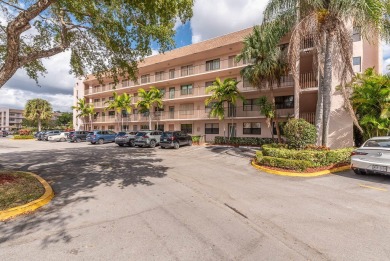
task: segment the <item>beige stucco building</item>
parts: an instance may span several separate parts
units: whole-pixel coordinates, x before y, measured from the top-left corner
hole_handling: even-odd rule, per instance
[[[10,108],[0,108],[0,130],[12,131],[17,130],[22,128],[23,112],[23,110],[14,109]]]
[[[149,57],[139,64],[139,76],[137,82],[125,79],[115,86],[111,79],[105,79],[102,85],[93,77],[77,81],[74,90],[74,105],[79,98],[85,97],[87,101],[95,106],[97,112],[93,120],[93,128],[105,130],[109,129],[117,131],[121,129],[121,118],[115,118],[115,111],[104,111],[105,102],[112,99],[114,88],[118,95],[125,92],[132,95],[134,104],[137,100],[137,89],[142,88],[147,89],[154,85],[164,93],[164,106],[161,110],[154,109],[152,114],[153,118],[153,126],[162,130],[181,130],[194,135],[201,135],[206,141],[213,140],[215,136],[230,135],[244,137],[271,137],[272,126],[267,126],[265,117],[259,113],[259,109],[255,104],[255,100],[261,96],[268,95],[270,90],[254,88],[244,79],[240,75],[240,70],[246,66],[245,62],[236,63],[235,58],[243,46],[243,38],[252,32],[252,28],[243,30],[205,41],[180,48],[161,54]],[[313,44],[310,40],[303,41],[300,65],[300,84],[299,117],[314,123],[318,88],[318,71],[313,60],[314,49]],[[238,87],[246,99],[245,103],[241,101],[234,107],[227,108],[225,120],[221,121],[208,115],[210,110],[203,101],[209,96],[205,91],[206,87],[212,83],[216,77],[223,79],[230,77],[240,81]],[[338,83],[334,82],[332,105],[330,133],[330,142],[332,147],[338,147],[352,145],[352,121],[344,107],[343,98],[336,90]],[[362,71],[366,68],[374,66],[381,72],[381,52],[380,45],[371,45],[361,38],[358,33],[354,33],[352,37],[354,42],[354,56],[353,63],[356,71]],[[280,86],[274,86],[278,116],[283,121],[294,116],[294,82],[290,74],[283,78]],[[148,116],[139,113],[135,107],[132,113],[124,118],[123,130],[138,130],[148,128]],[[90,124],[74,118],[75,129],[90,129]],[[286,46],[289,42],[280,42]]]

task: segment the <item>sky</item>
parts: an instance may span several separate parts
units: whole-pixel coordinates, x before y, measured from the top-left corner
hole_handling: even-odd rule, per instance
[[[230,33],[259,24],[262,19],[262,13],[268,1],[260,0],[248,0],[244,1],[230,0],[195,0],[194,9],[194,13],[191,21],[183,25],[179,23],[175,24],[176,32],[175,38],[176,47],[180,47]],[[70,52],[64,52],[49,58],[43,59],[43,63],[46,67],[48,72],[45,76],[39,78],[39,86],[27,76],[24,70],[19,69],[16,73],[0,90],[0,107],[7,107],[19,109],[23,109],[27,100],[35,98],[42,98],[48,100],[52,105],[54,110],[65,111],[70,111],[73,99],[73,89],[76,79],[73,75],[69,74],[70,68],[69,64],[70,56]],[[383,44],[383,69],[390,63],[390,46]],[[152,52],[156,54],[157,50]]]

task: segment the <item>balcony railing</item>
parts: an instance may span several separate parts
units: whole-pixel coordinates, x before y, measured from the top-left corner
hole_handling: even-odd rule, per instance
[[[211,117],[208,110],[202,109],[204,110],[188,110],[166,111],[153,112],[152,117],[153,121],[178,120],[195,120],[217,119],[217,117]],[[238,118],[251,118],[262,117],[257,107],[252,110],[245,111],[242,107],[237,107],[233,110],[225,109],[225,119]],[[147,113],[139,113],[135,114],[131,114],[122,118],[124,122],[147,122],[149,118]],[[99,116],[94,119],[94,122],[118,122],[122,121],[121,117],[109,116]],[[278,109],[277,113],[279,117],[285,117],[293,114],[293,109]]]
[[[304,119],[305,120],[310,123],[315,124],[315,119],[316,113],[314,112],[308,112],[304,113],[300,113],[300,118]]]

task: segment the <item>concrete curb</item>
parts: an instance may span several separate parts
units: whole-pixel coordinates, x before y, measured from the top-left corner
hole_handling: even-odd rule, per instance
[[[306,173],[306,174],[298,172],[286,172],[270,169],[266,167],[260,166],[255,163],[255,160],[252,160],[251,163],[252,166],[257,169],[265,172],[271,174],[283,176],[294,177],[315,177],[329,174],[342,171],[349,170],[351,166],[346,166],[334,168],[329,170],[325,170],[311,173]]]
[[[38,180],[43,186],[45,190],[45,193],[39,198],[38,199],[28,203],[27,204],[12,208],[2,211],[0,211],[0,221],[4,221],[9,219],[20,215],[29,213],[49,203],[54,196],[54,193],[50,185],[43,179],[37,175],[33,173],[28,173],[31,175],[38,179]]]

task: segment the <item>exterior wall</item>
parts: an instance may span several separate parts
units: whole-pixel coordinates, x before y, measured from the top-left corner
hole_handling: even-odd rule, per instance
[[[0,108],[0,130],[5,130],[9,131],[21,129],[22,127],[23,114],[23,110],[12,109],[8,108]]]
[[[122,120],[104,110],[105,102],[109,100],[115,90],[118,94],[127,93],[133,95],[133,106],[137,100],[136,94],[139,88],[149,89],[152,85],[166,92],[163,98],[164,108],[161,112],[152,112],[153,128],[157,125],[163,126],[165,130],[180,130],[182,124],[192,124],[191,135],[201,135],[206,140],[213,140],[215,136],[228,136],[228,124],[236,124],[236,136],[245,137],[271,137],[271,131],[264,116],[260,114],[259,109],[254,107],[252,111],[245,110],[242,101],[237,102],[235,114],[231,116],[226,108],[225,120],[221,121],[215,118],[210,117],[204,104],[206,98],[211,95],[205,92],[207,82],[213,82],[217,76],[223,80],[228,77],[235,78],[240,82],[238,86],[245,99],[255,99],[261,96],[270,96],[270,91],[263,86],[256,88],[246,85],[240,74],[240,70],[246,66],[243,62],[237,63],[231,58],[238,54],[242,47],[242,38],[252,31],[247,29],[235,33],[174,50],[167,53],[146,58],[144,62],[139,64],[139,73],[137,81],[128,81],[122,78],[116,86],[111,79],[106,78],[103,83],[99,83],[96,78],[90,76],[86,79],[77,81],[74,91],[74,105],[78,98],[85,97],[88,103],[93,104],[97,112],[93,124],[93,129],[112,129],[120,132]],[[301,56],[300,67],[300,86],[301,90],[300,101],[300,117],[314,123],[318,89],[317,69],[314,65],[314,50],[311,41],[305,41]],[[331,115],[330,138],[331,147],[352,146],[352,121],[345,109],[343,98],[336,90],[337,80],[333,82]],[[124,130],[139,130],[148,126],[148,117],[139,114],[135,108],[133,113],[123,118]],[[354,45],[354,56],[361,56],[362,68],[376,60],[365,61],[365,57],[378,56],[379,49],[365,48],[364,41],[356,41]],[[275,97],[282,96],[289,96],[294,94],[294,85],[292,75],[287,75],[278,87],[275,83],[273,87]],[[260,123],[261,129],[261,134],[244,134],[243,127],[245,123]],[[294,116],[294,108],[290,107],[277,110],[280,121],[284,121]],[[211,123],[218,124],[219,128],[219,134],[205,134],[205,125]],[[207,70],[206,61],[219,59],[219,68],[212,70]],[[182,94],[181,85],[191,84],[193,88],[191,94]],[[75,129],[83,129],[82,121],[76,118],[76,114],[74,110],[74,117]],[[193,65],[191,73],[181,67],[188,65]],[[171,70],[175,70],[172,78]],[[174,88],[174,92],[170,92],[170,88]]]
[[[85,94],[84,91],[85,87],[83,81],[83,79],[78,79],[80,80],[77,80],[74,88],[73,101],[73,105],[76,106],[77,104],[78,99],[83,98]],[[77,115],[78,114],[76,110],[73,110],[73,128],[76,130],[81,130],[83,127],[83,123],[82,119],[78,118]]]

